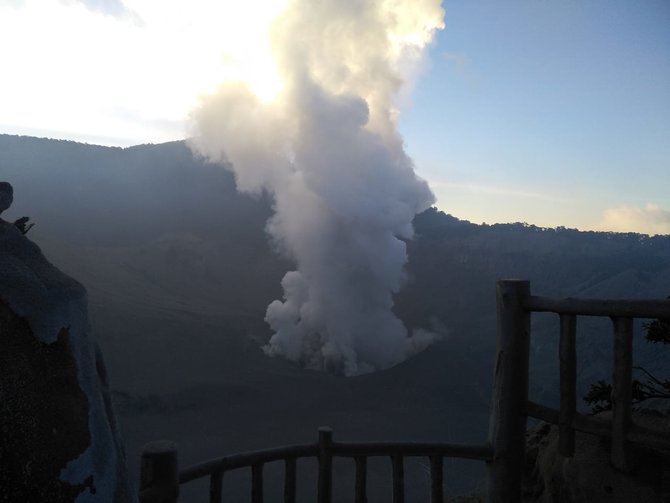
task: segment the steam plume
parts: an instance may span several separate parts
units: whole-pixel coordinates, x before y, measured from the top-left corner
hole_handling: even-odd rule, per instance
[[[263,101],[244,83],[224,83],[216,93],[203,98],[201,106],[193,112],[194,133],[192,143],[195,149],[210,160],[231,162],[240,190],[253,193],[267,191],[273,195],[275,213],[266,227],[278,249],[296,262],[297,268],[283,278],[284,301],[274,300],[267,309],[266,320],[275,332],[266,348],[267,354],[282,356],[312,368],[353,375],[390,367],[429,345],[435,336],[420,330],[411,334],[392,312],[392,294],[401,287],[407,250],[402,240],[413,237],[412,217],[430,206],[434,199],[428,185],[416,175],[396,127],[396,113],[393,102],[409,72],[417,66],[423,49],[442,25],[443,14],[439,0],[295,0],[274,20],[269,36],[282,88],[272,101]]]

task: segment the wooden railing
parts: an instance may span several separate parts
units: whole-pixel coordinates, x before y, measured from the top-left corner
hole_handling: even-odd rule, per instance
[[[637,318],[649,318],[670,319],[670,300],[617,300],[557,299],[529,296],[523,300],[524,309],[534,312],[554,312],[560,315],[559,359],[560,363],[560,410],[551,409],[532,402],[527,405],[528,415],[559,425],[559,443],[561,454],[570,457],[574,454],[574,431],[581,431],[611,438],[611,461],[614,467],[622,471],[628,471],[630,467],[629,442],[637,443],[664,450],[670,450],[670,436],[666,432],[652,431],[634,424],[632,418],[633,320]],[[576,408],[576,316],[591,316],[610,317],[613,324],[613,352],[612,419],[608,421],[578,414]]]
[[[662,449],[670,449],[670,435],[633,425],[631,414],[632,354],[633,318],[670,318],[670,301],[555,299],[531,296],[529,281],[505,280],[497,283],[498,335],[488,441],[485,445],[465,445],[438,443],[335,442],[329,428],[319,428],[317,442],[225,456],[178,471],[177,448],[172,442],[155,442],[148,444],[143,451],[140,481],[140,503],[177,503],[180,485],[204,477],[210,477],[210,503],[222,503],[224,474],[230,470],[247,469],[251,471],[251,502],[263,502],[263,470],[267,463],[284,462],[284,503],[296,502],[297,459],[314,458],[318,464],[316,496],[318,503],[332,503],[332,458],[350,458],[355,464],[354,503],[367,502],[367,460],[371,457],[386,457],[390,460],[392,475],[392,503],[404,503],[404,458],[409,457],[425,457],[430,461],[431,503],[443,503],[443,458],[461,458],[485,461],[489,467],[488,501],[492,503],[515,503],[520,501],[524,464],[526,423],[528,415],[559,426],[559,449],[562,456],[573,456],[575,446],[575,430],[612,438],[611,461],[620,470],[629,470],[629,442],[638,443]],[[608,421],[578,414],[576,410],[576,316],[604,316],[612,318],[614,327],[613,404],[612,419]],[[560,406],[558,410],[528,401],[528,378],[530,335],[530,317],[532,312],[554,312],[560,316]]]
[[[617,470],[630,471],[630,442],[662,450],[670,450],[670,435],[666,432],[647,429],[632,422],[633,319],[638,318],[670,319],[670,300],[635,300],[555,299],[530,295],[530,282],[522,280],[498,281],[497,290],[498,322],[498,348],[490,426],[491,440],[499,462],[491,464],[489,479],[489,501],[520,501],[520,490],[523,472],[523,457],[525,446],[526,417],[531,416],[559,426],[559,453],[566,457],[574,456],[575,430],[611,438],[611,463]],[[598,316],[611,318],[613,324],[612,419],[606,420],[580,414],[576,411],[577,393],[576,316]],[[530,332],[530,317],[532,312],[553,312],[560,316],[559,354],[560,400],[559,409],[550,408],[528,400],[528,371]]]
[[[355,464],[355,481],[352,502],[361,503],[367,502],[367,462],[369,457],[385,457],[389,459],[392,473],[392,502],[404,503],[404,458],[409,457],[423,457],[429,460],[431,479],[431,503],[444,502],[443,485],[443,458],[458,458],[488,461],[493,460],[493,449],[488,445],[474,446],[443,443],[375,442],[334,442],[331,428],[323,427],[318,429],[318,441],[312,444],[294,445],[259,451],[231,455],[190,467],[180,472],[177,471],[177,450],[171,442],[158,442],[147,445],[143,453],[140,494],[140,502],[145,503],[172,503],[177,501],[179,485],[204,477],[210,477],[210,503],[219,503],[223,501],[222,485],[225,472],[245,468],[251,470],[251,503],[263,502],[263,470],[266,463],[284,461],[284,503],[296,503],[297,459],[314,458],[318,463],[318,472],[316,492],[318,503],[332,503],[332,458],[350,458]]]

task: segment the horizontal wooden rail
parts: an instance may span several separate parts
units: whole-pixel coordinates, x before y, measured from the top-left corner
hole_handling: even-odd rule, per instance
[[[593,417],[575,413],[570,425],[576,430],[586,433],[602,436],[611,436],[611,427],[608,421]],[[526,410],[528,416],[536,418],[551,424],[559,425],[559,410],[548,407],[529,401]]]
[[[670,300],[611,300],[589,299],[577,299],[573,298],[559,299],[536,296],[527,296],[522,303],[524,310],[535,312],[552,312],[560,314],[630,318],[670,318]]]
[[[179,475],[179,483],[184,484],[220,471],[228,471],[251,466],[255,464],[272,462],[291,458],[316,457],[318,453],[318,448],[317,444],[305,444],[303,445],[294,445],[236,454],[204,462],[187,468],[181,471]]]
[[[360,456],[373,457],[390,457],[400,455],[406,457],[429,457],[438,456],[450,458],[456,458],[489,461],[493,459],[493,449],[488,445],[479,446],[443,443],[387,442],[389,443],[375,442],[333,442],[333,456],[355,458]]]
[[[493,459],[493,449],[487,445],[466,445],[446,443],[388,442],[333,442],[331,449],[332,456],[356,458],[361,457],[388,457],[399,455],[406,457],[431,457],[438,456],[450,458],[456,458],[489,461]],[[284,460],[288,458],[294,459],[318,456],[318,443],[310,444],[286,446],[270,449],[235,454],[207,461],[187,468],[181,471],[179,475],[179,484],[184,484],[220,471],[227,471],[249,467],[255,464]]]
[[[398,455],[405,457],[441,457],[491,461],[493,457],[493,449],[488,445],[466,445],[446,443],[385,442],[332,442],[331,452],[333,457],[363,458],[368,457],[390,457]],[[179,483],[184,484],[215,473],[249,467],[255,464],[260,464],[288,459],[294,459],[318,456],[318,443],[310,444],[286,446],[270,449],[235,454],[207,461],[187,468],[181,471],[179,475]]]
[[[636,444],[643,445],[665,451],[670,451],[670,434],[664,431],[651,429],[634,423],[630,428],[627,437],[628,441]],[[578,431],[603,437],[612,437],[612,431],[611,421],[591,416],[575,413],[574,417],[570,425],[574,429]],[[559,425],[559,410],[548,407],[529,401],[526,408],[527,415],[554,425]]]

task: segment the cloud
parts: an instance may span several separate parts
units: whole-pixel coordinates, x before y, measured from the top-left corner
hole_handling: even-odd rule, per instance
[[[627,206],[623,206],[607,209],[603,212],[602,219],[599,227],[604,230],[620,232],[636,232],[653,235],[656,234],[670,234],[670,211],[663,209],[657,205],[649,202],[644,208]]]
[[[122,0],[80,0],[82,4],[92,11],[98,12],[115,17],[133,16],[133,12],[127,9]]]
[[[19,9],[24,8],[26,4],[26,0],[4,0],[4,1],[0,3],[1,6],[7,7],[11,9]]]

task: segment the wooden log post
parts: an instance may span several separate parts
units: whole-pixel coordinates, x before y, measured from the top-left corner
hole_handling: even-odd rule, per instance
[[[443,457],[440,455],[435,455],[430,457],[431,477],[431,503],[444,503],[443,476]]]
[[[318,430],[318,480],[317,499],[318,503],[332,503],[332,437],[333,433],[331,428],[321,426]]]
[[[297,469],[297,459],[294,457],[285,458],[284,483],[284,503],[296,503],[296,491]]]
[[[404,503],[405,499],[405,491],[404,468],[404,460],[402,455],[399,454],[391,456],[392,472],[392,503]]]
[[[264,499],[264,488],[263,475],[264,463],[255,463],[251,465],[251,503],[263,503]]]
[[[212,473],[210,477],[209,502],[212,503],[222,503],[223,499],[223,470],[219,470]]]
[[[560,367],[560,398],[559,421],[559,453],[565,457],[573,457],[575,448],[575,432],[572,426],[576,413],[576,398],[577,376],[576,363],[577,359],[576,352],[576,316],[571,314],[560,314],[560,323],[559,361]]]
[[[139,499],[140,503],[177,503],[179,494],[178,454],[176,444],[170,441],[156,441],[146,444],[143,448],[141,458],[140,484]]]
[[[617,317],[612,319],[614,327],[613,377],[611,400],[612,404],[612,428],[611,463],[618,470],[626,472],[631,470],[629,447],[627,438],[632,422],[632,373],[633,349],[632,345],[633,333],[633,319]]]
[[[530,329],[530,313],[524,309],[524,300],[530,296],[530,285],[528,281],[520,280],[502,280],[497,283],[497,312],[498,320],[497,351],[489,426],[489,440],[494,451],[494,459],[488,465],[488,502],[493,503],[516,503],[521,501],[521,489],[523,476],[525,452],[526,408],[528,397],[528,380]]]
[[[363,456],[355,457],[356,474],[355,477],[355,503],[368,503],[367,494],[367,458]]]

